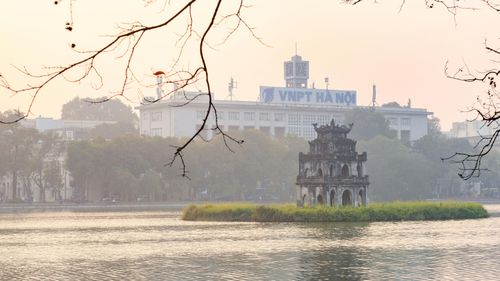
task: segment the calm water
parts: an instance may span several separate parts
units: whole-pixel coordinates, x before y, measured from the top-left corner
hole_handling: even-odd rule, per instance
[[[0,214],[0,280],[388,280],[500,280],[500,217],[476,220],[437,222],[413,222],[352,224],[230,223],[185,222],[178,219],[179,213],[169,212],[73,213],[69,212]],[[494,205],[487,208],[500,213],[500,205]]]

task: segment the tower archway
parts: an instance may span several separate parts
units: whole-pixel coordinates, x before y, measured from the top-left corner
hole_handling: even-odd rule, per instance
[[[323,205],[324,204],[323,199],[323,197],[320,193],[317,197],[317,202],[319,205]]]
[[[347,189],[343,192],[342,197],[342,205],[345,206],[351,206],[353,204],[352,199],[352,192],[348,189]]]
[[[333,188],[330,192],[330,206],[335,206],[335,202],[336,198],[335,195],[336,193],[334,189]]]

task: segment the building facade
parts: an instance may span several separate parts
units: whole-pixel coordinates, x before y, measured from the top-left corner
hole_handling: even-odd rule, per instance
[[[396,130],[400,139],[406,141],[414,141],[427,134],[427,116],[432,114],[425,109],[419,108],[413,108],[409,105],[405,107],[370,107],[357,105],[357,92],[353,90],[343,90],[307,88],[307,80],[309,76],[309,63],[296,55],[284,64],[286,87],[279,87],[261,86],[258,101],[244,101],[214,100],[213,102],[217,110],[217,120],[220,128],[225,131],[251,129],[256,129],[273,136],[280,137],[292,134],[312,141],[316,134],[311,124],[316,123],[323,125],[334,119],[340,122],[344,121],[345,113],[357,108],[371,109],[384,115],[391,128]],[[140,131],[141,135],[168,137],[185,137],[192,136],[200,127],[206,114],[208,98],[205,93],[177,91],[169,98],[156,103],[146,103],[136,108],[140,110]],[[215,116],[213,109],[207,123],[208,125],[202,135],[206,138],[212,138],[215,131],[211,130],[215,125]]]

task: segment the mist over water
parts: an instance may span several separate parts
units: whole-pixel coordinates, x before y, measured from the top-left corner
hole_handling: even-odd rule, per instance
[[[339,223],[245,223],[189,222],[179,220],[179,212],[109,212],[95,213],[51,212],[38,213],[0,214],[0,280],[388,280],[497,280],[500,275],[500,236],[500,217],[475,220],[424,222]],[[500,205],[489,205],[487,209],[500,211]]]

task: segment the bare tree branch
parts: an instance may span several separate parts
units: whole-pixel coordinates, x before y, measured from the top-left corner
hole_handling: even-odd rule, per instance
[[[499,124],[500,116],[500,93],[497,87],[497,83],[500,76],[500,70],[492,68],[482,71],[471,71],[466,62],[454,72],[449,72],[448,61],[444,65],[445,76],[450,79],[470,83],[481,83],[487,87],[485,98],[477,97],[476,103],[467,111],[471,113],[475,113],[476,117],[468,121],[478,121],[483,122],[480,128],[492,128],[494,132],[489,135],[484,135],[478,131],[479,139],[474,147],[475,151],[471,153],[457,152],[450,156],[441,159],[460,166],[458,175],[464,180],[479,176],[481,172],[487,170],[481,167],[482,160],[493,148],[500,133],[500,128]],[[495,12],[500,12],[500,3],[490,0],[474,0],[470,1],[448,0],[424,0],[427,7],[433,8],[437,5],[443,8],[454,16],[455,23],[458,12],[462,10],[477,10],[483,8],[489,9]],[[485,51],[494,55],[500,55],[500,49],[491,47],[485,42]],[[346,3],[356,5],[364,0],[345,0]],[[406,2],[405,0],[401,0],[399,11],[401,11]],[[493,62],[499,62],[500,58],[498,58]]]
[[[219,127],[216,108],[213,102],[213,95],[210,83],[209,70],[205,55],[205,47],[211,48],[207,38],[212,29],[232,19],[236,19],[236,25],[229,30],[223,42],[225,42],[241,27],[249,31],[252,36],[264,45],[262,39],[256,35],[255,30],[243,19],[242,10],[250,6],[244,4],[244,0],[240,0],[234,11],[222,16],[221,11],[222,4],[232,2],[220,0],[214,1],[213,9],[209,10],[210,15],[208,24],[203,28],[203,32],[198,33],[193,24],[194,20],[192,12],[194,5],[203,1],[195,0],[189,0],[175,11],[162,22],[151,25],[145,25],[139,22],[126,23],[119,27],[121,31],[116,35],[110,36],[109,41],[93,51],[82,50],[73,43],[69,46],[77,53],[84,56],[67,65],[44,67],[42,73],[35,73],[24,67],[15,67],[20,73],[31,80],[21,87],[13,86],[5,76],[0,75],[0,86],[8,90],[14,95],[23,93],[30,96],[30,100],[24,114],[21,114],[14,119],[0,120],[0,124],[12,124],[24,119],[32,114],[32,109],[39,95],[51,84],[57,80],[62,79],[70,83],[79,83],[86,79],[95,78],[90,83],[94,89],[100,89],[104,84],[104,79],[96,64],[97,60],[104,55],[119,51],[122,46],[126,46],[125,50],[114,59],[124,61],[123,74],[119,89],[115,92],[97,99],[87,100],[91,103],[102,103],[114,98],[123,98],[129,100],[125,94],[132,82],[142,84],[132,69],[137,51],[143,44],[144,35],[153,31],[167,28],[175,21],[187,17],[187,22],[183,33],[179,34],[176,43],[179,50],[171,66],[172,71],[165,75],[163,85],[175,85],[173,90],[162,92],[158,97],[151,99],[144,98],[143,103],[155,103],[178,91],[182,91],[190,86],[195,86],[197,82],[202,81],[207,93],[186,99],[186,103],[179,105],[184,106],[202,96],[207,96],[206,112],[201,125],[191,137],[176,149],[172,159],[167,165],[172,166],[178,158],[182,168],[182,176],[188,177],[184,157],[184,150],[197,138],[202,138],[201,132],[206,129],[208,120],[213,112],[215,119],[215,126],[209,129],[222,137],[228,149],[232,151],[228,142],[243,143],[243,141],[232,137],[226,133]],[[201,63],[193,71],[176,69],[185,51],[190,40],[198,40],[198,57]],[[73,13],[73,0],[69,0],[69,19],[64,28],[71,32],[74,28]],[[144,6],[150,6],[158,0],[144,0]],[[170,1],[164,0],[162,10],[163,12],[170,5]],[[55,1],[56,5],[63,2],[63,0]]]

